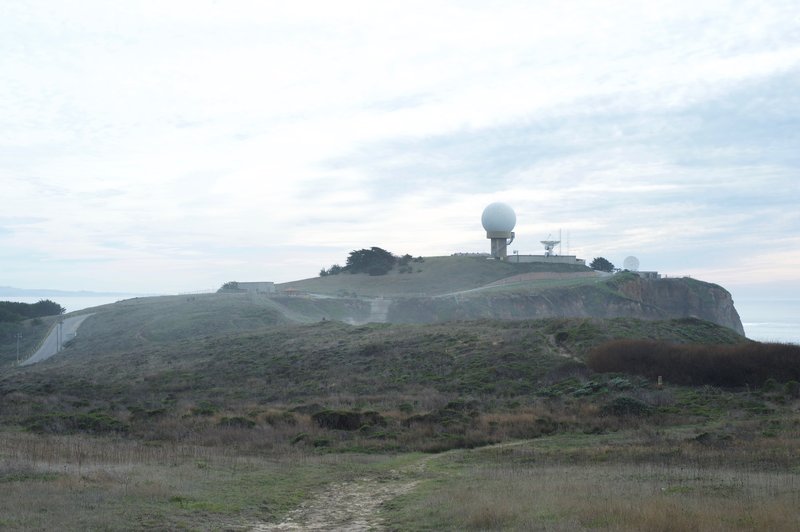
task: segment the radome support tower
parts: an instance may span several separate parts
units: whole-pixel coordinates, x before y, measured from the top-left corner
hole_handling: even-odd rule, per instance
[[[513,232],[516,222],[516,215],[513,209],[505,203],[496,202],[489,205],[484,209],[481,220],[483,227],[486,231],[487,238],[491,240],[491,256],[498,260],[507,260],[507,246],[513,242],[515,233]]]

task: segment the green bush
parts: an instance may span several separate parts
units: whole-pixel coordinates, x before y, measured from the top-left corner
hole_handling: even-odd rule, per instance
[[[616,398],[602,408],[602,413],[607,415],[624,416],[645,416],[650,415],[653,411],[653,407],[637,399],[631,397],[621,396]]]
[[[97,433],[120,432],[125,432],[129,429],[126,424],[109,415],[101,413],[53,413],[31,416],[22,423],[28,430],[39,433],[64,434],[79,432]]]
[[[219,426],[234,428],[251,428],[255,427],[256,423],[254,421],[241,416],[235,416],[231,417],[224,417],[218,421]]]
[[[332,410],[323,410],[312,415],[312,419],[322,428],[352,431],[357,430],[366,425],[385,425],[386,421],[378,412],[368,412],[342,411]]]
[[[218,411],[217,407],[210,403],[202,400],[199,404],[191,409],[191,414],[195,416],[210,416],[214,414]]]

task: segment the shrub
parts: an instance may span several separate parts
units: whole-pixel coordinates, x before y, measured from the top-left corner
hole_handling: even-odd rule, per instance
[[[402,412],[406,414],[411,414],[409,413],[413,412],[414,408],[412,404],[407,402],[405,402],[400,404],[398,408]]]
[[[368,412],[342,411],[332,410],[323,410],[312,415],[312,419],[322,428],[352,431],[357,430],[365,425],[385,425],[386,421],[378,412]]]
[[[231,417],[223,417],[218,423],[219,426],[234,428],[251,428],[255,427],[256,423],[251,420],[241,416],[235,416]]]
[[[210,416],[217,412],[217,407],[210,403],[205,401],[201,401],[197,406],[191,409],[191,414],[195,416]]]
[[[128,429],[127,425],[115,418],[103,413],[53,413],[31,416],[22,423],[30,431],[41,433],[64,434],[78,432],[100,433],[115,432],[126,432]]]
[[[595,348],[588,354],[587,365],[593,370],[599,372],[620,372],[641,375],[653,380],[661,376],[666,382],[689,385],[709,385],[727,387],[741,387],[747,385],[761,385],[772,379],[777,382],[800,380],[800,346],[789,344],[748,342],[732,345],[673,344],[644,340],[619,340],[603,344]]]
[[[619,396],[603,407],[601,411],[606,415],[625,416],[643,416],[650,415],[654,409],[651,406],[637,399],[624,396]]]

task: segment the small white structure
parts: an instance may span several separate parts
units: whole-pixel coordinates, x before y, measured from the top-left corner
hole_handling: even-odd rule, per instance
[[[623,268],[636,273],[639,269],[640,264],[639,259],[634,256],[629,256],[624,259],[623,264]]]
[[[516,223],[516,215],[513,209],[509,205],[500,202],[496,202],[487,206],[484,210],[481,219],[483,227],[486,231],[487,238],[491,240],[491,256],[498,260],[507,260],[507,246],[513,242],[515,236],[513,230]]]
[[[276,293],[274,282],[237,282],[238,289],[245,291],[249,293]]]

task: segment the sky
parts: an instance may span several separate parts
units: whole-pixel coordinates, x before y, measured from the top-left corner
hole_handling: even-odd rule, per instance
[[[800,16],[796,1],[522,1],[284,2],[227,0],[53,1],[2,0],[0,7],[0,286],[168,293],[213,289],[228,281],[287,281],[316,276],[321,267],[344,263],[349,251],[377,245],[397,254],[430,255],[490,251],[479,219],[485,205],[505,201],[517,211],[515,250],[521,254],[542,253],[541,239],[562,234],[562,251],[588,260],[601,255],[619,266],[629,254],[638,257],[641,269],[714,281],[735,293],[800,297]]]

